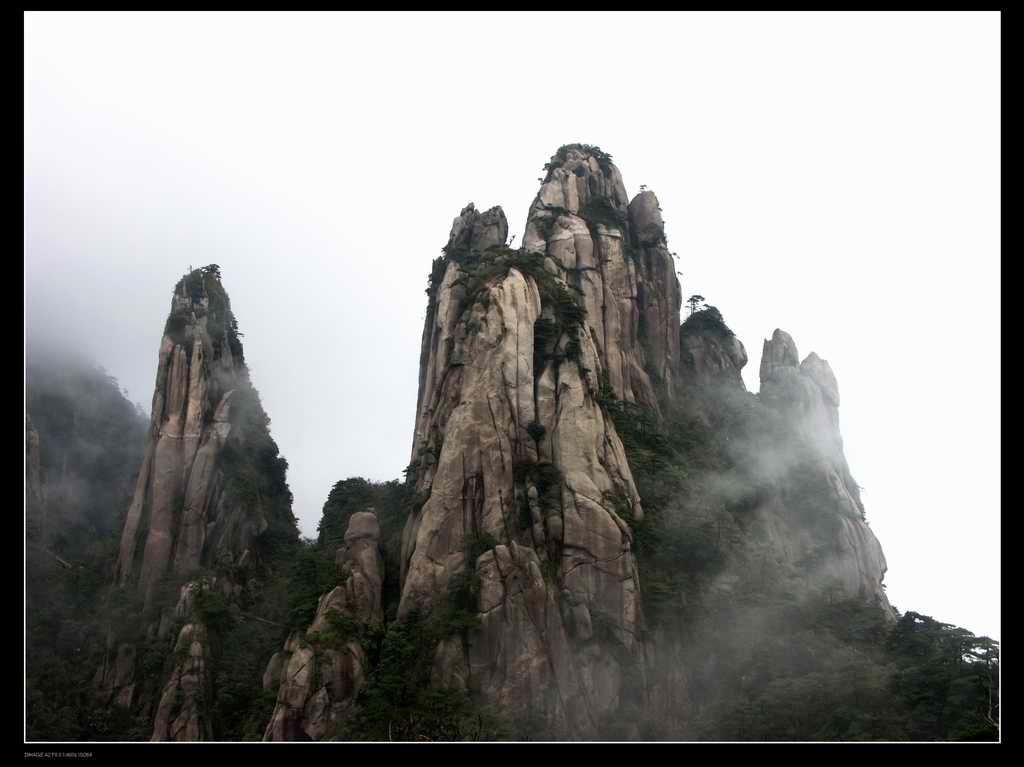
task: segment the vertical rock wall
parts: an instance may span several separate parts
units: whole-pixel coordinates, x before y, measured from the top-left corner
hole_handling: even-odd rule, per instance
[[[638,707],[644,693],[643,621],[630,522],[642,519],[643,511],[622,444],[601,403],[603,380],[617,395],[657,407],[674,385],[678,353],[678,282],[660,283],[671,262],[648,195],[633,208],[646,233],[636,258],[626,259],[622,245],[629,232],[627,200],[617,169],[601,167],[593,156],[571,152],[549,176],[532,210],[522,251],[504,249],[505,226],[488,224],[471,205],[454,222],[445,260],[436,265],[425,330],[412,465],[423,505],[410,516],[403,537],[403,578],[399,618],[442,602],[454,577],[470,572],[476,581],[479,628],[441,644],[438,653],[460,667],[438,675],[456,686],[464,685],[516,721],[537,720],[543,731],[559,737],[594,737],[614,718]],[[591,224],[573,213],[583,206],[609,204],[622,218],[618,226]],[[483,214],[503,223],[500,210]]]
[[[761,385],[760,398],[764,404],[780,413],[809,449],[808,465],[817,490],[817,502],[825,513],[837,522],[830,529],[829,551],[814,574],[814,581],[837,589],[844,598],[856,599],[876,604],[890,617],[895,617],[882,585],[887,565],[880,544],[864,520],[864,508],[857,483],[852,476],[845,457],[839,426],[839,391],[835,376],[827,362],[812,352],[800,363],[795,342],[787,333],[776,328],[771,339],[764,342],[760,372]],[[806,527],[797,534],[786,535],[792,547],[808,535]]]
[[[553,157],[541,188],[530,209],[524,240],[525,250],[542,252],[551,257],[566,282],[579,292],[593,340],[612,388],[619,399],[657,409],[675,394],[679,361],[679,312],[682,297],[673,259],[668,250],[660,208],[655,193],[645,190],[629,201],[619,171],[602,152],[570,147]]]
[[[218,278],[194,272],[176,288],[170,315],[160,349],[151,418],[150,434],[142,467],[122,535],[116,568],[117,580],[123,585],[134,584],[149,600],[160,578],[172,573],[187,573],[220,557],[236,561],[243,556],[250,540],[267,526],[260,510],[228,508],[221,502],[223,475],[217,469],[217,458],[231,434],[231,398],[237,389],[251,390],[247,370],[241,358],[241,346],[230,326],[230,308]],[[239,527],[234,521],[242,521],[240,535],[226,536],[223,531]]]
[[[266,467],[267,452],[278,452],[267,432],[266,419],[249,378],[229,301],[215,266],[189,273],[177,284],[160,348],[148,439],[133,498],[124,523],[115,571],[116,584],[141,596],[145,613],[158,615],[145,631],[150,641],[163,639],[178,627],[167,675],[155,706],[153,740],[207,740],[214,736],[210,716],[216,637],[195,607],[199,595],[212,589],[232,605],[261,570],[256,538],[272,525],[294,538],[297,534],[281,464],[271,470]],[[97,673],[97,686],[127,708],[138,703],[140,681],[150,686],[152,679],[136,680],[134,665],[127,660],[136,648],[116,640],[117,626],[112,630],[108,662]],[[178,589],[178,604],[166,602],[166,588]],[[235,491],[226,490],[233,480]]]

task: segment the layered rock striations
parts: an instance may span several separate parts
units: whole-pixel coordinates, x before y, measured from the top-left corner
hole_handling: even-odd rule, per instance
[[[240,524],[229,518],[240,516],[237,509],[224,508],[220,485],[224,478],[216,469],[217,459],[231,432],[232,396],[241,388],[251,388],[237,335],[232,331],[230,305],[217,277],[211,274],[193,272],[176,285],[172,306],[161,343],[151,415],[150,436],[134,495],[124,526],[116,569],[117,578],[122,585],[133,584],[149,599],[158,581],[169,572],[187,572],[221,555],[230,559],[242,557],[250,539],[267,525],[258,512],[244,515]]]
[[[111,631],[106,662],[97,672],[96,687],[125,706],[136,705],[154,721],[153,740],[206,740],[214,736],[209,710],[213,702],[212,671],[216,649],[216,628],[209,623],[210,605],[236,607],[257,591],[264,563],[261,541],[269,535],[285,541],[297,539],[297,527],[290,510],[291,496],[284,478],[286,466],[267,430],[268,420],[250,381],[235,320],[216,265],[188,273],[176,286],[160,349],[148,442],[122,533],[114,579],[124,593],[137,595],[148,624],[144,631],[147,642],[173,642],[161,692],[141,694],[130,658],[135,652],[135,641],[118,641],[118,630]],[[143,680],[151,690],[152,677]]]
[[[679,315],[681,295],[672,255],[668,252],[660,206],[654,192],[645,190],[629,201],[621,176],[608,155],[593,147],[563,147],[546,166],[547,175],[530,209],[523,243],[526,250],[544,253],[578,295],[587,317],[587,326],[611,388],[619,399],[657,409],[676,393],[679,360]]]
[[[518,719],[536,718],[545,731],[564,737],[593,737],[609,719],[639,712],[644,697],[643,620],[631,525],[643,519],[643,510],[621,440],[602,403],[611,396],[660,410],[677,386],[679,290],[654,194],[646,191],[629,203],[619,172],[601,150],[571,147],[552,158],[544,183],[530,211],[522,250],[506,248],[507,224],[499,207],[481,214],[471,204],[455,219],[444,258],[435,263],[424,335],[412,470],[423,503],[410,517],[403,536],[402,598],[398,618],[441,602],[454,579],[469,572],[474,580],[479,628],[443,644],[439,651],[461,668],[442,675]]]
[[[685,657],[672,620],[652,632],[644,615],[643,562],[667,547],[656,536],[683,529],[716,530],[714,565],[693,582],[690,599],[725,600],[752,577],[754,561],[781,590],[800,583],[806,595],[839,585],[842,595],[887,606],[881,586],[885,559],[866,525],[838,434],[838,390],[828,365],[813,355],[799,365],[794,346],[782,339],[765,346],[761,399],[748,394],[741,378],[747,352],[713,307],[695,313],[680,327],[681,293],[656,196],[648,190],[629,200],[620,174],[607,155],[593,146],[564,146],[552,159],[530,210],[521,250],[505,247],[508,227],[500,207],[481,213],[469,204],[454,222],[444,256],[433,264],[421,358],[420,385],[410,473],[419,495],[403,535],[400,619],[442,604],[468,576],[479,626],[453,634],[437,648],[434,683],[466,690],[519,720],[530,718],[551,737],[586,738],[610,731],[635,738],[643,712],[679,712],[687,696],[685,670],[666,659]],[[657,493],[657,519],[646,523],[636,469]],[[734,441],[722,430],[725,423],[740,424]],[[665,487],[675,487],[676,501],[664,503]],[[703,472],[674,469],[695,460]],[[718,431],[703,452],[699,440]],[[667,445],[681,446],[673,464]],[[654,563],[658,596],[663,577]]]

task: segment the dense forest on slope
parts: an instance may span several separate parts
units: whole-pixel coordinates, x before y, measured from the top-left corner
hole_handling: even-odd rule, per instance
[[[147,420],[123,395],[115,379],[83,361],[30,354],[26,373],[27,409],[38,440],[38,474],[44,498],[28,497],[26,524],[26,671],[27,737],[31,739],[80,739],[104,737],[117,713],[94,705],[87,691],[105,638],[96,613],[108,585],[120,530],[142,454]]]

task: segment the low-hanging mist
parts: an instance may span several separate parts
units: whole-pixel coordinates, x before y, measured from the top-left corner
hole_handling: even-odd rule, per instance
[[[109,377],[95,371],[68,385],[59,361],[30,368],[27,481],[32,568],[51,571],[36,584],[31,636],[41,636],[57,608],[75,616],[75,647],[50,639],[30,660],[30,732],[40,738],[156,740],[823,740],[965,740],[998,738],[998,646],[992,640],[890,605],[883,581],[888,566],[842,448],[838,377],[814,352],[801,359],[794,338],[777,328],[763,344],[756,395],[743,382],[747,353],[719,310],[696,299],[682,322],[682,291],[656,194],[646,189],[630,198],[612,157],[594,145],[563,145],[546,165],[517,249],[502,208],[461,207],[443,251],[429,269],[412,443],[402,479],[384,483],[353,477],[332,484],[314,541],[300,538],[287,472],[259,393],[260,369],[250,369],[246,318],[228,297],[229,276],[213,263],[189,271],[175,283],[159,348],[148,428]],[[96,547],[73,546],[62,536],[67,518],[89,519]],[[82,688],[64,705],[53,704],[62,668],[72,662]],[[113,470],[96,461],[124,436]],[[94,484],[117,496],[97,509]],[[79,428],[117,412],[105,430]]]

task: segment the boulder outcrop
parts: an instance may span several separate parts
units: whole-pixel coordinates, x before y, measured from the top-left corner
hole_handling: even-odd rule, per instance
[[[354,513],[350,518],[343,545],[337,551],[338,586],[321,597],[313,622],[305,632],[295,632],[289,637],[282,650],[271,658],[263,678],[264,689],[277,690],[277,702],[264,736],[264,741],[318,740],[343,723],[350,713],[365,682],[369,664],[360,636],[368,629],[379,629],[382,624],[381,593],[384,566],[379,548],[380,530],[377,518],[372,510]]]
[[[724,323],[718,310],[712,306],[694,313],[680,326],[681,376],[684,382],[684,390],[699,387],[731,387],[746,391],[741,372],[748,360],[745,348],[741,342]]]

